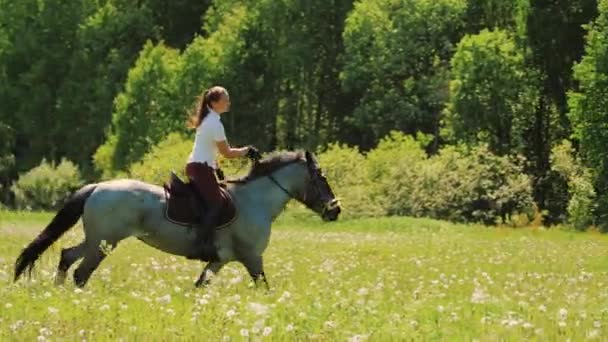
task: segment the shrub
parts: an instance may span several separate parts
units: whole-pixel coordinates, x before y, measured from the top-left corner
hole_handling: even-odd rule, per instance
[[[570,141],[564,140],[562,143],[554,147],[551,154],[551,168],[562,176],[567,179],[568,189],[570,196],[567,209],[568,215],[568,222],[574,226],[577,230],[585,230],[593,223],[594,213],[596,206],[595,202],[596,194],[593,184],[593,176],[591,170],[583,166],[582,161],[575,157],[575,153]]]
[[[379,142],[378,146],[367,154],[368,175],[371,183],[369,190],[371,200],[382,208],[384,213],[391,215],[411,215],[413,205],[410,195],[418,185],[415,181],[420,166],[426,159],[426,154],[423,148],[428,142],[428,137],[421,135],[416,139],[399,132],[393,131]]]
[[[357,148],[339,144],[331,144],[323,151],[318,153],[318,161],[326,176],[331,187],[335,194],[340,200],[343,217],[354,217],[375,216],[383,214],[383,209],[370,198],[370,190],[374,184],[370,177],[365,157],[361,154]]]
[[[187,159],[192,148],[193,138],[187,137],[178,133],[171,133],[163,140],[152,148],[151,151],[145,154],[141,161],[132,164],[129,169],[128,173],[129,177],[160,185],[167,181],[172,170],[185,181],[186,179],[184,172]],[[228,159],[220,157],[219,163],[227,178],[232,178],[238,174],[248,172],[249,168],[248,160],[244,158]]]
[[[57,209],[68,195],[83,185],[80,173],[77,166],[70,161],[63,158],[57,167],[54,163],[48,163],[44,158],[40,165],[21,175],[17,181],[12,185],[11,189],[15,195],[16,206],[21,209],[40,210],[46,210]]]

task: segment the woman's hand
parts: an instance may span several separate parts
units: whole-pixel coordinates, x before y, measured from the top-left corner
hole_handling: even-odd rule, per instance
[[[246,157],[254,161],[257,161],[263,158],[261,154],[256,148],[252,146],[248,146],[248,150],[246,154]]]

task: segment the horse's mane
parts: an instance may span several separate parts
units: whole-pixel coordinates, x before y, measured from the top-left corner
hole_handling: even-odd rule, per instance
[[[283,167],[296,162],[305,160],[305,155],[304,151],[279,151],[281,152],[276,152],[269,156],[253,164],[248,174],[239,178],[226,180],[229,183],[245,183],[271,174],[277,170]]]

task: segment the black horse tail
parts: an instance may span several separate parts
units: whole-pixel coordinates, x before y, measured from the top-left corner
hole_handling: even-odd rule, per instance
[[[30,274],[35,263],[41,254],[73,226],[74,226],[81,216],[84,210],[85,202],[98,185],[96,184],[90,184],[83,187],[74,193],[66,201],[63,206],[48,225],[21,253],[15,262],[14,277],[14,281],[17,281],[22,274],[27,268]]]

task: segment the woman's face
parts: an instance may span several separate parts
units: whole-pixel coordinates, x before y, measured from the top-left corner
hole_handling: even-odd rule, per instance
[[[213,110],[219,114],[221,114],[229,111],[230,107],[230,102],[229,95],[226,93],[222,93],[222,94],[219,100],[215,102],[211,102],[211,106]]]

